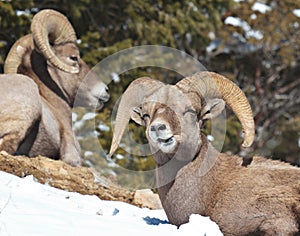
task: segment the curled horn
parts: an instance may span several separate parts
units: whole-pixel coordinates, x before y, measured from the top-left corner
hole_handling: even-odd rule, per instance
[[[35,15],[32,20],[31,29],[34,41],[37,48],[52,65],[66,72],[73,73],[78,73],[80,68],[68,65],[61,61],[54,53],[50,45],[58,45],[69,42],[76,43],[76,34],[72,26],[66,17],[60,13],[56,11],[52,10],[42,10]]]
[[[224,77],[216,73],[210,72],[200,72],[190,77],[187,77],[175,84],[182,89],[187,92],[196,92],[200,98],[222,98],[225,102],[232,110],[238,118],[241,123],[244,134],[244,140],[242,144],[243,149],[251,146],[254,140],[255,129],[254,124],[253,116],[251,107],[246,97],[241,89],[235,84],[231,81]]]
[[[14,44],[11,48],[6,58],[4,66],[4,73],[18,73],[19,66],[22,64],[23,56],[25,54],[27,49],[29,48],[33,49],[33,43],[32,36],[33,35],[29,34],[25,36],[24,36],[14,43]]]
[[[115,129],[114,132],[111,146],[109,154],[109,157],[111,157],[118,147],[126,127],[130,119],[132,110],[142,104],[144,97],[146,97],[162,86],[164,86],[164,83],[147,77],[142,77],[133,81],[123,94],[119,105],[116,117]]]

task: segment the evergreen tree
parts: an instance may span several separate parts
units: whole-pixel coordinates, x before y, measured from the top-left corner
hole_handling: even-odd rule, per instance
[[[289,150],[288,161],[292,162],[296,164],[300,164],[299,148],[299,120],[300,100],[298,95],[300,92],[300,80],[299,76],[300,66],[300,51],[299,22],[300,14],[297,15],[295,9],[300,9],[300,1],[290,1],[268,0],[264,4],[254,1],[242,1],[228,12],[225,21],[225,27],[218,31],[217,36],[219,41],[214,41],[218,45],[215,49],[209,56],[209,67],[213,69],[217,68],[219,72],[226,73],[229,77],[234,78],[245,91],[252,104],[255,116],[256,130],[256,141],[254,147],[256,153],[272,157],[278,159],[285,159],[287,149]],[[289,135],[289,144],[281,137]]]
[[[214,0],[200,1],[195,0],[183,1],[123,0],[80,0],[75,2],[71,0],[49,0],[39,1],[35,0],[9,1],[0,1],[0,70],[2,74],[4,60],[12,44],[23,35],[30,33],[30,24],[32,17],[37,11],[47,8],[52,8],[65,14],[73,25],[78,37],[78,42],[83,59],[92,67],[114,53],[134,46],[149,45],[161,45],[176,48],[193,56],[206,66],[209,70],[218,72],[233,80],[244,90],[251,103],[254,112],[257,131],[257,137],[255,143],[255,152],[281,159],[288,156],[288,161],[300,164],[299,149],[300,100],[298,95],[300,91],[299,38],[299,17],[294,9],[300,9],[300,3],[291,0],[281,1],[277,0],[255,1]],[[112,135],[111,116],[116,102],[131,81],[141,76],[146,75],[168,83],[174,83],[180,79],[182,75],[160,68],[143,67],[128,71],[120,75],[108,75],[104,79],[109,82],[113,76],[118,78],[109,84],[111,100],[97,116],[95,120],[85,120],[83,125],[76,126],[86,163],[107,174],[111,174],[111,169],[104,158],[109,148]],[[136,157],[120,148],[115,156],[115,160],[126,169],[139,170],[150,170],[155,166],[152,157]],[[227,133],[223,150],[238,153],[241,141],[241,127],[235,116],[228,112]],[[125,178],[121,168],[113,168],[119,181],[130,182],[135,186],[139,183],[146,183],[153,181],[149,175],[136,176],[135,180]],[[146,143],[143,127],[137,127],[134,123],[130,123],[132,140],[137,143]],[[86,110],[76,109],[78,125]],[[139,151],[132,145],[131,150],[139,156]],[[209,133],[211,127],[208,122],[205,132]],[[103,148],[103,152],[98,151],[99,144]]]

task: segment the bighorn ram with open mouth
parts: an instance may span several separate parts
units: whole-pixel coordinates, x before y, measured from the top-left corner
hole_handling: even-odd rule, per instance
[[[31,28],[32,33],[21,38],[12,47],[5,62],[5,74],[0,76],[0,149],[12,154],[21,154],[31,156],[42,155],[56,159],[61,159],[67,163],[76,166],[81,165],[80,148],[72,129],[71,110],[76,97],[76,105],[99,109],[103,108],[103,103],[109,99],[108,88],[97,76],[80,57],[79,51],[76,44],[77,38],[74,30],[67,18],[60,13],[53,10],[42,10],[33,17]]]
[[[174,85],[167,85],[159,81],[144,77],[133,81],[124,93],[121,99],[116,118],[115,128],[110,153],[110,157],[115,152],[130,118],[140,125],[146,126],[146,135],[156,163],[156,167],[158,191],[162,204],[170,222],[178,226],[189,221],[190,215],[195,213],[210,217],[218,224],[225,235],[292,235],[299,231],[300,213],[300,169],[278,161],[274,161],[255,156],[250,164],[246,167],[242,165],[242,157],[220,153],[208,142],[206,136],[200,132],[204,121],[219,115],[224,108],[225,104],[231,108],[241,122],[244,133],[243,147],[250,147],[254,139],[254,123],[251,108],[243,92],[231,81],[218,74],[210,72],[200,72],[190,77],[186,77]]]

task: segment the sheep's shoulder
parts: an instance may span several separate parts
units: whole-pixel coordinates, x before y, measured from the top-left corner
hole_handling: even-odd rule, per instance
[[[253,168],[257,168],[274,169],[288,169],[299,170],[300,172],[300,168],[299,168],[288,163],[282,161],[274,160],[259,156],[254,156],[251,165],[248,167]]]

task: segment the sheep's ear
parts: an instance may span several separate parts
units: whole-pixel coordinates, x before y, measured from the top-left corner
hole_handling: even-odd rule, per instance
[[[225,107],[225,103],[224,100],[216,98],[212,98],[214,99],[208,99],[206,100],[206,104],[202,107],[201,114],[201,119],[204,120],[212,119],[216,117],[221,114],[221,113]]]
[[[144,119],[143,121],[141,107],[139,106],[140,107],[133,108],[131,111],[131,119],[138,124],[142,126],[145,126],[146,125]]]

